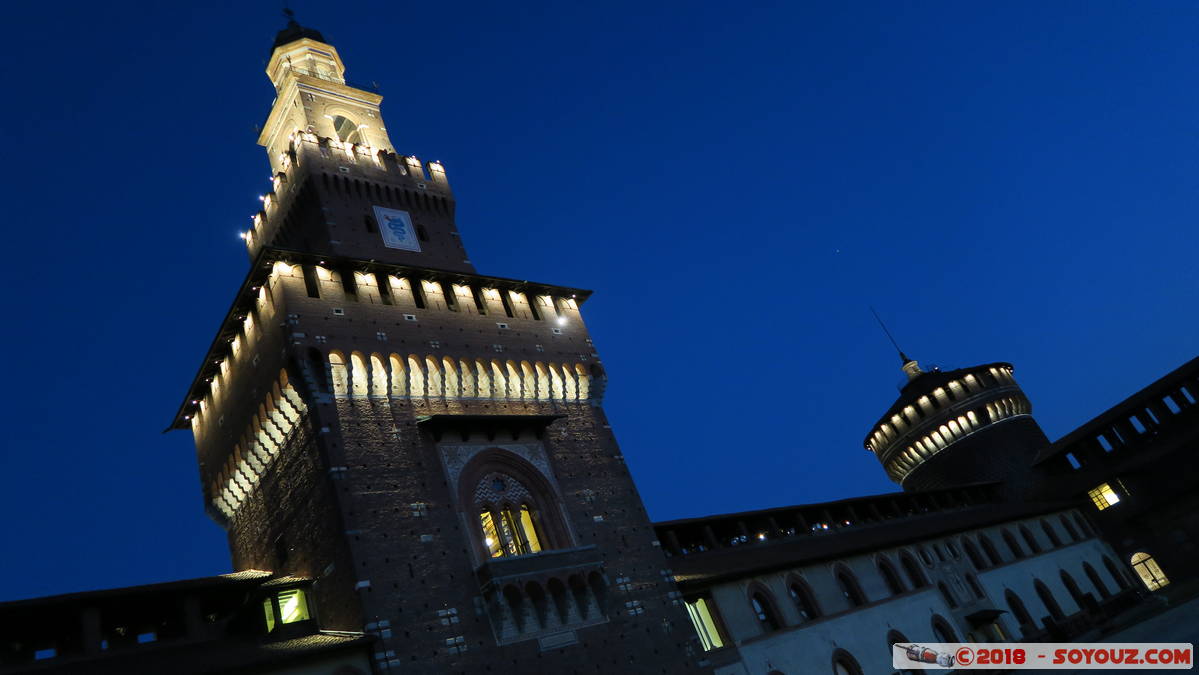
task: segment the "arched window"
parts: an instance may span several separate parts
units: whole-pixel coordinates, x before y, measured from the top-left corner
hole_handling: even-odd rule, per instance
[[[1011,612],[1021,627],[1028,626],[1035,626],[1034,621],[1019,596],[1009,589],[1004,591],[1005,600]]]
[[[1040,553],[1040,547],[1031,531],[1025,525],[1020,525],[1019,530],[1021,535],[1028,547],[1030,552],[1034,555]]]
[[[967,538],[962,538],[962,546],[966,553],[967,557],[976,570],[985,570],[988,566],[982,557],[978,549],[971,540]]]
[[[1106,598],[1110,597],[1110,593],[1103,581],[1095,569],[1088,563],[1084,563],[1083,568],[1085,574],[1101,598]]]
[[[1070,595],[1072,599],[1080,610],[1085,608],[1084,595],[1070,574],[1063,570],[1060,573],[1060,579]]]
[[[1067,536],[1071,542],[1079,540],[1079,536],[1069,518],[1064,513],[1059,517],[1059,521]]]
[[[1086,520],[1076,513],[1074,517],[1075,522],[1079,530],[1084,537],[1092,536],[1092,530]]]
[[[527,555],[570,545],[566,531],[562,523],[552,488],[536,469],[523,460],[503,451],[495,450],[482,453],[471,461],[462,471],[459,498],[464,508],[472,509],[478,524],[477,536],[482,552],[489,558]]]
[[[858,663],[850,653],[842,649],[838,649],[833,653],[832,664],[832,669],[833,675],[863,675],[863,671]]]
[[[1025,554],[1023,550],[1014,536],[1009,530],[1004,529],[1002,532],[1002,537],[1014,558],[1017,559],[1023,558]]]
[[[927,579],[916,560],[906,551],[900,555],[901,564],[910,581],[913,588],[921,588],[928,585]]]
[[[1002,559],[995,545],[986,534],[979,535],[979,542],[991,566],[996,566],[1002,564]]]
[[[1042,530],[1053,547],[1060,547],[1062,543],[1051,525],[1048,521],[1041,521]]]
[[[902,632],[891,630],[887,633],[886,642],[888,663],[892,661],[894,656],[894,649],[895,645],[901,645],[902,649],[911,643]],[[905,670],[898,671],[904,675],[908,675],[915,671]]]
[[[878,568],[886,586],[891,595],[897,595],[902,594],[905,590],[903,583],[898,573],[890,561],[885,558],[881,558],[878,564]]]
[[[779,630],[782,626],[779,616],[768,593],[764,590],[760,589],[754,591],[750,597],[750,603],[759,624],[762,628],[764,632],[773,632]]]
[[[818,618],[821,614],[819,607],[807,584],[798,578],[793,578],[789,584],[789,593],[797,609],[802,623]]]
[[[1118,588],[1123,589],[1128,589],[1128,581],[1114,561],[1111,558],[1104,556],[1104,563],[1105,567],[1116,583]]]
[[[341,115],[337,115],[333,119],[334,130],[339,140],[343,142],[355,144],[362,144],[362,135],[358,124],[352,120]]]
[[[836,578],[841,591],[843,595],[849,603],[851,607],[858,607],[866,604],[867,600],[854,575],[847,568],[839,568],[836,573]]]
[[[955,596],[951,592],[947,585],[943,582],[938,582],[937,587],[947,605],[951,608],[958,608],[958,602]]]
[[[1169,584],[1169,580],[1151,555],[1145,552],[1137,552],[1130,559],[1132,567],[1146,587],[1151,591],[1155,591]]]
[[[949,623],[944,618],[939,615],[934,615],[931,621],[933,632],[937,642],[948,643],[958,642],[956,635]]]
[[[1048,587],[1043,582],[1038,579],[1034,583],[1035,590],[1038,596],[1055,621],[1061,622],[1064,618],[1064,614],[1052,593]]]
[[[974,574],[967,574],[966,576],[967,582],[973,594],[979,599],[984,599],[986,596],[985,592],[977,578]]]

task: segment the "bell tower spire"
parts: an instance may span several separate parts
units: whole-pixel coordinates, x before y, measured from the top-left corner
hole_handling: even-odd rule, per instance
[[[320,31],[300,25],[287,9],[288,23],[275,37],[266,72],[277,93],[257,142],[266,148],[272,166],[272,190],[262,197],[264,207],[253,219],[253,227],[243,234],[252,259],[266,247],[294,250],[335,258],[353,258],[469,273],[474,271],[454,223],[455,201],[441,162],[423,162],[415,156],[397,155],[383,120],[380,93],[346,81],[346,67],[338,51]]]

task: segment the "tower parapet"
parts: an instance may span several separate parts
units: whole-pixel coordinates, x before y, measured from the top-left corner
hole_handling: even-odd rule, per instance
[[[1032,405],[1012,376],[1013,368],[1010,363],[999,362],[948,371],[922,371],[916,362],[905,357],[904,371],[909,378],[899,398],[879,420],[864,441],[865,448],[875,454],[891,479],[906,489],[929,489],[1004,479],[1029,466],[1038,451],[1048,444],[1046,436],[1031,416]]]

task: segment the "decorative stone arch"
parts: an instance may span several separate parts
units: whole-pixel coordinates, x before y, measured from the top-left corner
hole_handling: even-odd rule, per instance
[[[901,577],[890,559],[884,555],[880,555],[876,557],[875,563],[879,573],[883,580],[885,585],[892,596],[904,593],[906,589]]]
[[[383,357],[378,353],[372,353],[370,356],[370,396],[385,397],[389,395],[389,385],[387,368]]]
[[[332,393],[336,396],[347,396],[350,392],[349,364],[345,356],[339,350],[331,350],[328,355],[330,378]]]
[[[1003,561],[993,541],[985,533],[979,535],[979,542],[982,549],[990,563],[989,567],[1000,565]]]
[[[1044,606],[1051,616],[1054,621],[1060,622],[1065,618],[1065,614],[1058,603],[1052,592],[1044,582],[1039,579],[1034,579],[1034,586],[1035,591]]]
[[[1025,632],[1024,628],[1035,627],[1035,622],[1022,600],[1016,593],[1009,589],[1005,589],[1004,595],[1006,603],[1022,631]]]
[[[801,624],[821,617],[821,609],[808,583],[800,575],[792,573],[786,577],[785,582],[789,593],[800,617]]]
[[[900,561],[901,565],[908,576],[913,588],[923,588],[929,584],[927,578],[913,554],[909,550],[905,550],[900,553]]]
[[[843,596],[849,603],[851,607],[858,607],[868,604],[869,600],[862,588],[855,574],[845,565],[837,562],[832,569],[833,576]]]
[[[1018,529],[1031,554],[1034,555],[1041,552],[1041,548],[1032,532],[1023,524],[1021,524]]]
[[[572,541],[561,506],[561,500],[549,479],[531,463],[511,452],[498,448],[490,448],[475,455],[463,467],[458,477],[457,493],[459,507],[465,516],[473,546],[482,559],[530,553],[546,550],[571,547]]]
[[[864,672],[856,659],[846,650],[842,648],[838,648],[833,651],[831,659],[831,672],[835,675],[864,675]]]
[[[750,583],[746,589],[746,601],[758,624],[767,633],[774,632],[782,629],[785,625],[772,592],[760,582],[756,581]]]
[[[1084,562],[1083,567],[1084,573],[1098,594],[1100,598],[1105,599],[1110,597],[1110,593],[1106,585],[1093,566],[1088,562]]]
[[[958,641],[956,634],[952,627],[946,619],[940,615],[934,614],[931,620],[931,625],[934,637],[936,642],[950,643]]]

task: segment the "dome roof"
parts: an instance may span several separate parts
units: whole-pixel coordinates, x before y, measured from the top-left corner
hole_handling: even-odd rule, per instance
[[[293,14],[289,11],[286,12],[289,20],[287,26],[277,33],[272,48],[272,50],[286,44],[305,38],[308,38],[325,43],[325,39],[321,33],[314,29],[301,26],[295,19]]]

